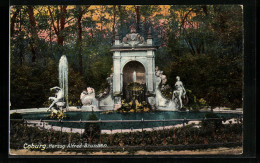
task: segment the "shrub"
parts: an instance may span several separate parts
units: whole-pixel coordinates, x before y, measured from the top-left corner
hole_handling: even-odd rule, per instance
[[[232,57],[221,57],[217,54],[203,55],[198,55],[184,54],[171,60],[169,64],[162,63],[164,64],[157,66],[161,66],[163,71],[167,77],[167,81],[172,88],[174,88],[174,84],[176,81],[176,76],[180,75],[182,81],[186,89],[190,89],[194,95],[196,95],[197,99],[204,98],[211,107],[224,106],[234,108],[242,107],[242,75],[241,56],[238,56],[232,59]],[[191,96],[187,92],[188,98],[192,100]],[[186,67],[184,68],[175,68],[177,67]]]
[[[188,89],[186,90],[187,92],[187,96],[192,100],[190,100],[188,105],[187,106],[188,109],[194,111],[198,111],[203,108],[208,107],[207,101],[203,98],[197,99],[197,96],[193,94],[194,93],[190,90]]]
[[[221,127],[222,127],[222,120],[220,119],[207,119],[208,118],[221,118],[218,115],[212,112],[210,113],[205,114],[205,118],[207,118],[204,120],[202,122],[202,128],[205,129],[209,130],[212,129],[215,131]]]
[[[138,100],[132,99],[131,101],[127,103],[127,102],[124,101],[126,100],[122,100],[121,102],[121,106],[118,110],[117,108],[117,112],[126,113],[131,112],[129,113],[134,112],[149,112],[151,111],[151,107],[150,104],[144,101],[140,102]]]
[[[85,130],[83,134],[83,137],[88,139],[89,142],[92,142],[93,139],[98,139],[100,137],[101,131],[100,125],[96,123],[86,123],[85,126]],[[89,120],[98,120],[97,116],[92,112],[89,116],[88,119]]]
[[[173,90],[168,84],[166,85],[162,85],[162,83],[160,83],[159,86],[159,88],[162,88],[160,89],[163,96],[164,97],[169,100],[171,100],[173,95]]]
[[[57,113],[53,112],[50,113],[47,117],[47,119],[69,119],[69,117],[62,111],[58,111]]]
[[[101,134],[101,143],[106,144],[110,146],[122,146],[122,141],[124,146],[134,146],[151,145],[155,146],[172,145],[195,144],[233,142],[241,142],[242,138],[242,123],[238,124],[231,124],[225,125],[215,132],[215,136],[213,136],[213,130],[205,128],[197,128],[192,125],[188,125],[184,127],[175,128],[162,130],[145,131],[141,132],[123,133],[117,133],[109,135],[105,134]],[[72,143],[79,144],[83,142],[95,143],[95,144],[99,142],[99,135],[92,134],[92,138],[88,135],[82,138],[79,133],[63,133],[59,131],[47,130],[40,130],[39,128],[27,126],[25,124],[11,121],[10,126],[10,149],[16,149],[23,148],[24,143],[36,143],[49,144],[47,143],[56,144],[65,144]],[[95,115],[91,114],[88,118],[92,120],[97,119]],[[98,133],[100,134],[100,129],[97,129]],[[90,130],[86,130],[88,134]],[[95,126],[97,124],[91,123]]]
[[[10,119],[22,119],[22,115],[19,113],[14,113],[10,114]]]

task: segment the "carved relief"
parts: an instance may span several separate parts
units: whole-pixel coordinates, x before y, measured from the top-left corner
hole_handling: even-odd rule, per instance
[[[130,32],[131,33],[127,34],[126,35],[123,39],[123,45],[125,46],[129,46],[129,45],[133,47],[135,47],[137,45],[141,45],[145,44],[144,37],[143,37],[138,33],[136,33],[136,28],[133,24],[131,27],[130,25]]]

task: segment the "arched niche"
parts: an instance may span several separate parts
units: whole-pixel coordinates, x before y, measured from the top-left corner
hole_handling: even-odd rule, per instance
[[[123,68],[123,87],[126,88],[124,87],[128,85],[128,84],[133,82],[133,74],[135,70],[136,73],[136,82],[140,83],[141,84],[145,84],[146,82],[145,68],[142,63],[141,63],[137,61],[131,61],[127,63],[126,63]]]

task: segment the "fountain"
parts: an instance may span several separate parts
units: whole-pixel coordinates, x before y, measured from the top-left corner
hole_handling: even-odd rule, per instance
[[[174,111],[181,110],[183,106],[182,100],[187,98],[186,92],[178,76],[175,85],[176,89],[173,93],[172,99],[168,99],[163,95],[162,91],[166,91],[166,84],[167,80],[166,75],[155,66],[155,54],[156,46],[153,45],[151,30],[149,28],[147,40],[145,40],[140,34],[136,33],[135,26],[130,26],[130,33],[123,38],[122,42],[119,40],[118,33],[116,33],[115,43],[110,50],[113,51],[113,72],[107,80],[109,84],[108,88],[105,89],[104,92],[95,97],[95,88],[89,87],[81,93],[80,98],[83,105],[81,108],[82,111],[103,111],[116,110],[122,107],[121,100],[122,100],[135,98],[136,90],[127,94],[126,87],[132,83],[141,84],[145,87],[142,91],[141,102],[149,103],[152,109],[152,110],[167,111]],[[68,106],[68,62],[66,56],[62,55],[59,61],[59,87],[51,88],[56,90],[56,96],[48,99],[53,101],[48,110],[51,110],[52,106],[56,106],[56,110],[63,110],[66,106],[66,111],[69,111]]]
[[[60,110],[61,111],[63,111],[63,108],[68,108],[68,64],[67,59],[65,55],[64,55],[60,58],[59,63],[59,87],[57,86],[54,87],[49,90],[56,90],[55,97],[48,97],[50,98],[48,99],[53,101],[51,105],[49,107],[47,111],[51,111],[55,113],[56,113]]]
[[[111,49],[113,53],[113,71],[106,80],[107,80],[108,84],[107,88],[96,96],[94,88],[88,87],[81,93],[80,98],[83,106],[79,109],[76,107],[68,107],[68,62],[65,55],[61,56],[59,63],[59,87],[57,86],[50,89],[56,91],[55,97],[48,97],[52,102],[48,109],[52,113],[58,114],[63,113],[63,109],[66,108],[66,115],[72,120],[86,120],[91,111],[95,111],[99,119],[106,120],[134,120],[149,119],[153,120],[172,119],[179,119],[184,117],[192,119],[203,118],[205,114],[204,112],[199,113],[187,112],[177,112],[185,109],[181,107],[185,106],[188,100],[187,94],[183,84],[180,80],[180,77],[176,77],[175,90],[171,92],[173,97],[169,98],[166,93],[168,89],[166,75],[155,66],[155,54],[156,46],[153,45],[150,29],[146,40],[142,37],[131,27],[131,33],[122,39],[122,43],[119,39],[118,33],[116,33],[115,42]],[[122,114],[119,112],[110,112],[108,111],[120,109],[124,106],[124,102],[128,93],[124,89],[130,84],[142,85],[144,89],[142,89],[143,95],[140,101],[150,105],[152,110],[158,112],[129,112],[129,114]],[[36,109],[18,110],[23,113],[23,118],[39,120],[47,117],[46,108],[42,109]],[[129,123],[124,123],[118,122],[111,126],[113,127],[104,126],[104,129],[128,129],[134,126],[134,128],[141,128],[142,126]],[[156,127],[161,126],[161,123],[146,123],[143,127]],[[80,122],[73,126],[68,123],[61,124],[69,127],[84,128]],[[237,116],[236,114],[232,115],[219,112],[219,115],[229,117],[233,117]],[[139,90],[131,94],[129,99],[137,96]],[[174,125],[178,122],[173,121],[166,124],[168,125]],[[106,114],[107,110],[109,114]]]
[[[133,74],[133,82],[136,82],[136,71],[134,71]]]
[[[173,97],[171,99],[167,99],[162,93],[163,89],[165,91],[167,79],[163,72],[158,69],[158,67],[155,67],[155,52],[157,48],[153,43],[151,29],[149,29],[147,39],[146,41],[140,34],[136,32],[135,25],[130,26],[130,31],[120,42],[118,32],[117,30],[114,45],[110,48],[113,53],[113,74],[109,78],[109,87],[100,95],[96,97],[94,91],[86,91],[86,90],[82,92],[80,98],[83,104],[82,111],[100,111],[117,110],[122,106],[121,101],[128,101],[134,98],[137,92],[136,90],[131,91],[127,91],[127,87],[133,83],[138,84],[144,84],[144,88],[145,89],[141,90],[143,94],[140,102],[150,103],[149,104],[153,110],[168,111],[174,111],[181,110],[183,106],[182,99],[186,97],[185,90],[181,81],[178,80],[175,85],[176,89],[173,93]]]
[[[65,55],[64,55],[60,58],[59,65],[59,83],[60,87],[64,92],[64,99],[62,99],[66,102],[66,106],[68,109],[68,64],[67,59]]]

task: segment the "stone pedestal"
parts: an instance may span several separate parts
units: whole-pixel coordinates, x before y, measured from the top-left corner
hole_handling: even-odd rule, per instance
[[[82,106],[81,109],[83,111],[89,111],[87,112],[94,111],[100,111],[96,106],[92,105],[87,105],[89,106]]]

